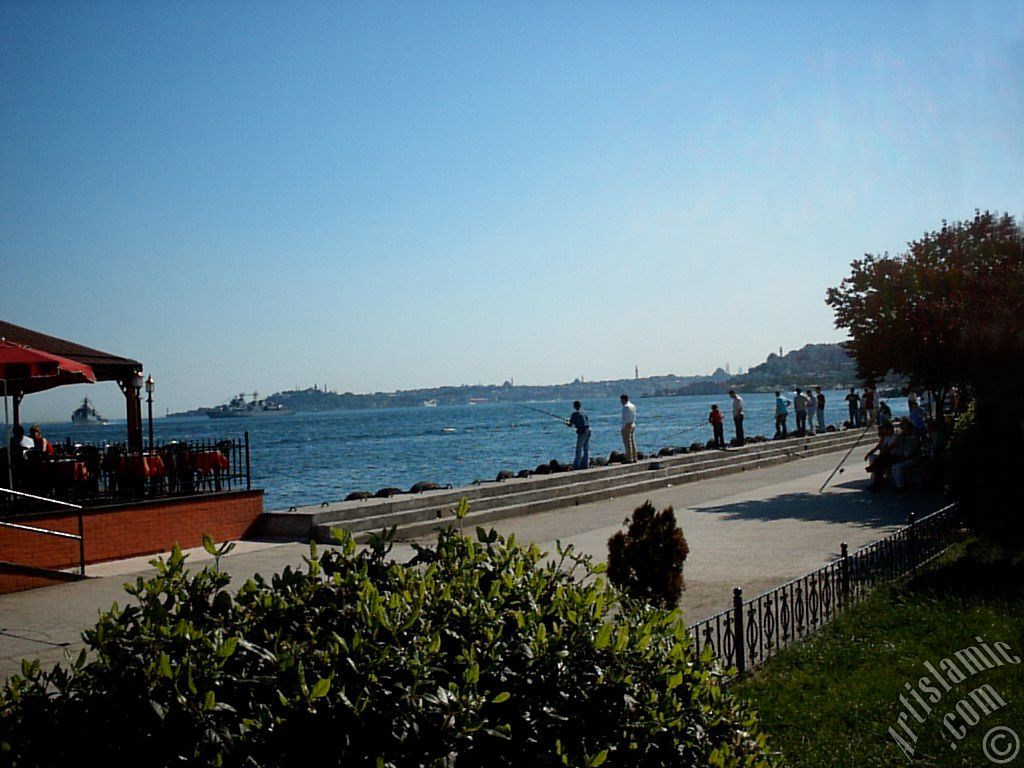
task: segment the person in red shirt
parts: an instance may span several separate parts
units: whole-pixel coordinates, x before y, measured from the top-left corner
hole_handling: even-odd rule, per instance
[[[724,433],[723,426],[723,418],[721,413],[718,408],[717,404],[712,404],[708,420],[711,424],[713,428],[714,438],[713,442],[718,449],[725,449]]]
[[[869,385],[865,387],[862,402],[863,407],[862,420],[863,425],[867,426],[875,423],[875,391],[873,385]]]

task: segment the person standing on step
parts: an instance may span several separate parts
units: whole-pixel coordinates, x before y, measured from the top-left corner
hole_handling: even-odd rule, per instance
[[[733,417],[736,433],[736,444],[738,448],[745,444],[745,438],[743,428],[743,424],[745,413],[743,399],[738,395],[734,389],[729,389],[729,395],[732,400],[732,409]]]
[[[860,419],[860,398],[856,392],[855,388],[851,387],[849,393],[844,398],[848,405],[849,415],[849,428],[858,428],[861,426]]]
[[[723,450],[725,449],[723,421],[722,413],[719,410],[717,404],[712,404],[708,419],[713,428],[713,442],[716,448]]]
[[[806,433],[807,410],[809,402],[809,398],[805,396],[800,388],[796,388],[793,403],[796,421],[796,432],[801,433]]]
[[[806,389],[807,407],[807,413],[806,426],[807,434],[813,436],[815,433],[815,422],[818,406],[817,399],[814,395],[811,388]]]
[[[566,422],[567,426],[575,427],[577,436],[573,469],[577,470],[589,468],[589,444],[591,433],[588,416],[583,412],[580,401],[573,401],[574,411]]]
[[[826,399],[819,385],[816,389],[817,413],[818,425],[818,432],[824,432],[825,430],[824,416]]]
[[[787,424],[789,400],[781,394],[781,391],[775,391],[776,400],[775,421],[775,439],[788,436]]]
[[[621,416],[621,433],[627,462],[632,463],[637,462],[637,453],[635,441],[636,415],[636,406],[630,402],[627,394],[620,395],[620,401],[622,405]]]
[[[873,384],[868,384],[863,391],[862,407],[861,412],[862,422],[862,426],[869,426],[874,424],[876,419],[875,408],[875,392]]]

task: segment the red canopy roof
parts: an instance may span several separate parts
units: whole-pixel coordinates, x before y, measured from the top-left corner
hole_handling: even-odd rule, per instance
[[[37,392],[61,385],[93,382],[97,379],[90,366],[80,362],[0,339],[0,379],[6,383],[5,394]]]

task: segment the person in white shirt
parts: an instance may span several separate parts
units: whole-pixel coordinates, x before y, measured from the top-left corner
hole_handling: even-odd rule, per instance
[[[732,399],[732,411],[736,434],[736,443],[737,447],[743,446],[745,442],[745,438],[743,428],[743,424],[745,413],[743,399],[738,395],[734,389],[730,389],[728,394]]]
[[[815,420],[818,407],[817,398],[813,395],[812,391],[809,387],[806,391],[807,395],[807,424],[806,429],[808,435],[815,435]]]
[[[637,461],[637,454],[635,442],[636,412],[636,406],[629,401],[628,395],[622,393],[620,400],[622,404],[621,419],[621,432],[627,462],[632,463]]]
[[[797,431],[806,431],[807,410],[808,406],[809,398],[802,394],[802,390],[798,387],[795,391],[795,396],[793,402],[794,409],[796,417],[796,427]]]

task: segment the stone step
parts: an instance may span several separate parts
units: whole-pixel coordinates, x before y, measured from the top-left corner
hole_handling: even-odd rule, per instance
[[[848,449],[860,435],[852,432],[829,433],[821,437],[763,443],[728,452],[704,452],[644,461],[622,467],[596,469],[545,477],[547,484],[515,485],[523,481],[507,481],[502,493],[473,498],[467,493],[477,486],[459,490],[468,492],[445,495],[442,499],[422,499],[419,505],[383,512],[380,506],[365,506],[361,515],[348,515],[344,518],[322,519],[312,524],[311,535],[324,543],[333,539],[332,528],[343,528],[359,538],[367,538],[371,533],[395,526],[402,536],[414,536],[454,522],[452,511],[464,495],[470,503],[470,512],[463,524],[474,525],[499,519],[577,505],[633,493],[642,493],[672,485],[770,466],[804,457]]]
[[[369,517],[387,518],[398,513],[426,509],[433,512],[453,508],[463,496],[477,509],[506,505],[498,497],[535,490],[564,495],[567,487],[583,482],[622,483],[631,475],[646,474],[655,463],[668,471],[676,467],[702,464],[708,461],[736,461],[743,455],[801,450],[810,443],[822,447],[848,442],[850,433],[836,432],[813,437],[760,443],[724,452],[704,451],[651,459],[628,465],[613,465],[581,471],[510,479],[502,482],[482,483],[456,489],[427,492],[417,495],[405,494],[387,499],[370,499],[359,501],[333,503],[265,513],[262,520],[262,534],[269,537],[307,538],[316,525],[337,525]]]

